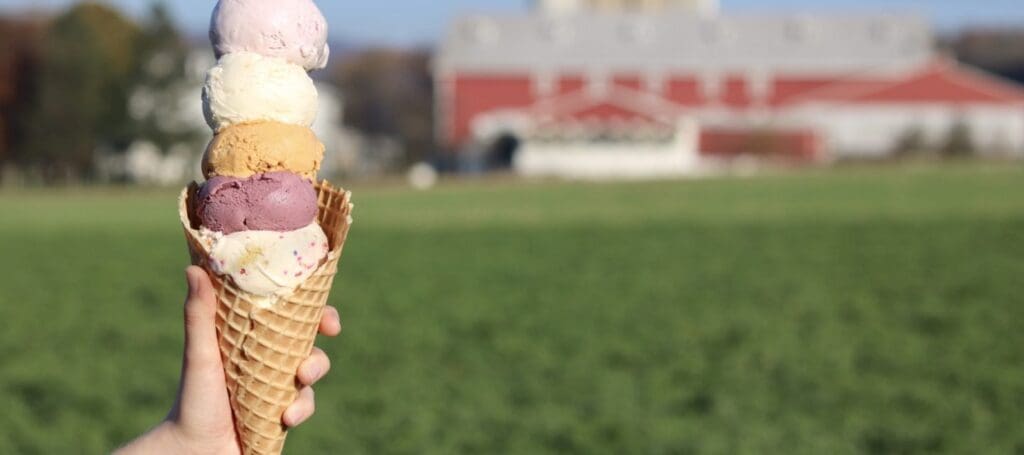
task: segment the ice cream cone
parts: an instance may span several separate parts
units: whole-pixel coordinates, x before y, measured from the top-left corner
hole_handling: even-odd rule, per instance
[[[350,193],[335,188],[325,181],[315,185],[318,195],[318,221],[329,241],[329,253],[315,273],[289,295],[280,297],[268,306],[264,300],[240,290],[229,278],[212,273],[209,263],[209,252],[200,238],[192,204],[199,185],[193,184],[183,192],[179,206],[180,215],[193,263],[207,270],[218,295],[217,329],[227,385],[236,425],[244,454],[278,454],[282,452],[287,432],[281,421],[283,412],[295,401],[299,389],[296,382],[296,373],[300,363],[310,355],[351,222]]]

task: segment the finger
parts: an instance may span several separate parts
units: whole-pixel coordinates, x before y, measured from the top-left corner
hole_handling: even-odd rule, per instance
[[[282,422],[289,427],[294,427],[300,425],[315,413],[315,398],[313,389],[307,386],[300,390],[298,397],[294,403],[286,410],[282,417]]]
[[[326,336],[336,336],[341,332],[342,328],[340,320],[340,316],[336,308],[331,306],[327,306],[324,311],[319,328],[320,333]]]
[[[214,289],[208,275],[203,269],[193,266],[186,269],[186,276],[188,284],[188,295],[184,308],[185,338],[185,353],[186,367],[197,367],[219,362],[220,358],[216,332],[216,298]]]
[[[312,385],[325,376],[330,369],[331,365],[328,357],[324,351],[319,348],[314,348],[310,356],[300,366],[297,373],[298,380],[301,384],[309,386]]]

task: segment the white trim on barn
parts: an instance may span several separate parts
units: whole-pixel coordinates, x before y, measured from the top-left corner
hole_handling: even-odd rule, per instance
[[[584,125],[559,127],[557,135],[534,134],[527,136],[513,159],[513,167],[521,175],[533,177],[555,177],[575,179],[641,179],[692,175],[700,163],[698,153],[699,126],[694,119],[683,118],[678,121],[674,130],[660,131],[653,129],[627,125],[611,130],[595,130]]]

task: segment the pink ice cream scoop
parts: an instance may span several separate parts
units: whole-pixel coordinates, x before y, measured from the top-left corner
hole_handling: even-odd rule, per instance
[[[329,57],[327,21],[312,0],[219,0],[212,15],[209,34],[218,58],[226,54],[244,51],[282,59],[302,67],[308,71],[325,68]]]
[[[315,220],[317,213],[317,195],[311,183],[297,175],[285,171],[255,175],[244,179],[228,177],[213,177],[204,184],[197,197],[197,214],[203,226],[213,231],[229,234],[244,231],[265,231],[288,232],[308,226]]]

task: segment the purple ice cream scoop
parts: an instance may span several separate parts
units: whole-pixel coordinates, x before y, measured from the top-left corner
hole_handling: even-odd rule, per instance
[[[228,234],[243,231],[268,231],[285,232],[294,231],[309,225],[315,220],[317,213],[317,195],[311,183],[298,175],[287,172],[273,172],[242,179],[218,176],[210,179],[204,184],[197,197],[197,214],[203,226],[211,230]]]

